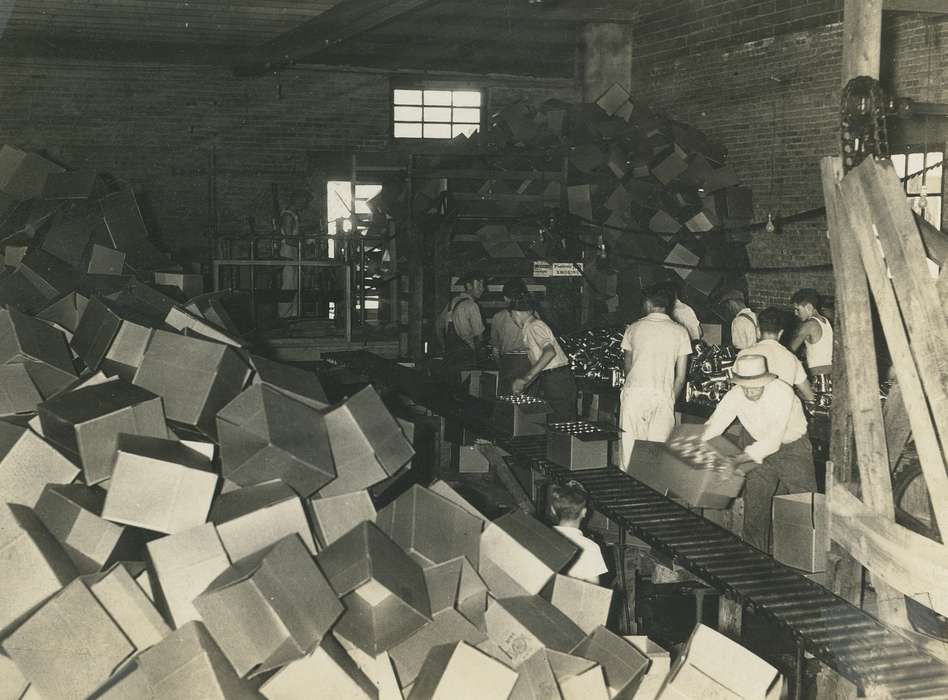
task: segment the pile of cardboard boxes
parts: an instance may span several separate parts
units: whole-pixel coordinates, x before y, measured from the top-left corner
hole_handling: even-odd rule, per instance
[[[141,217],[128,192],[122,217],[95,191],[95,179],[74,177],[32,154],[5,148],[0,154],[0,193],[32,203],[14,216],[0,292],[0,698],[383,698],[553,698],[700,697],[771,697],[779,682],[776,671],[711,630],[700,628],[672,669],[669,654],[644,638],[621,638],[605,628],[613,591],[562,575],[578,548],[549,526],[518,510],[490,522],[445,482],[412,486],[376,511],[373,495],[400,476],[414,457],[409,426],[396,420],[370,386],[332,405],[315,375],[249,353],[214,296],[182,297],[194,282],[166,268],[166,259],[141,236]],[[754,676],[721,672],[721,654],[756,662]]]

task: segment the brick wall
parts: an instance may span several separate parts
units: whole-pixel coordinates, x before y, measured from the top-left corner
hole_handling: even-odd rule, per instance
[[[202,247],[208,223],[208,170],[212,143],[216,148],[218,205],[223,233],[245,233],[247,216],[253,215],[258,222],[269,222],[270,182],[276,182],[284,193],[306,184],[309,154],[316,151],[377,150],[388,147],[390,134],[389,77],[383,73],[301,68],[255,79],[235,79],[226,67],[24,60],[5,62],[0,83],[5,108],[0,112],[0,142],[43,152],[67,166],[110,173],[134,186],[153,235],[171,247]],[[489,102],[495,107],[523,97],[538,101],[550,96],[575,98],[578,86],[558,84],[554,87],[514,81],[508,86],[494,79]]]
[[[788,3],[728,0],[702,3],[667,2],[670,11],[643,16],[633,42],[633,71],[631,83],[634,95],[677,118],[699,127],[728,146],[731,160],[743,182],[754,188],[756,220],[765,220],[769,210],[781,217],[823,205],[818,160],[837,153],[842,35],[838,1],[816,0],[784,8]],[[948,24],[936,22],[932,47],[935,90],[928,91],[928,51],[923,21],[912,16],[885,16],[883,82],[898,95],[925,101],[948,102],[948,87],[937,80],[948,68]],[[783,228],[775,233],[755,232],[749,251],[753,267],[824,264],[830,261],[823,217]],[[808,285],[832,295],[834,282],[830,272],[754,273],[749,278],[752,305],[785,304],[795,289]],[[929,139],[944,142],[948,135],[944,119],[929,122]],[[901,131],[918,133],[917,122],[910,130],[892,126],[893,140],[899,141]]]

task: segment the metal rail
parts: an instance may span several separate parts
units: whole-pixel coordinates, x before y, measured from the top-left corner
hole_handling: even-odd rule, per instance
[[[336,353],[331,358],[365,374],[370,381],[394,389],[434,411],[463,422],[470,431],[492,439],[522,465],[544,473],[554,480],[575,480],[584,485],[596,509],[722,593],[773,621],[793,636],[801,649],[808,651],[872,697],[948,699],[948,667],[880,621],[797,572],[748,545],[728,531],[708,521],[615,468],[571,471],[546,461],[546,436],[512,438],[498,433],[492,422],[490,402],[460,395],[415,371],[365,351]]]

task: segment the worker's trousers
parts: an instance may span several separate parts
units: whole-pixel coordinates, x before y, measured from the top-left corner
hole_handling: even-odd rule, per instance
[[[766,553],[771,551],[771,532],[772,504],[774,496],[802,492],[815,492],[817,488],[811,442],[805,434],[798,440],[783,445],[778,452],[766,458],[763,463],[747,475],[744,491],[744,511],[743,538],[745,542]],[[737,443],[743,448],[752,443],[753,439],[743,429]]]
[[[674,399],[670,394],[657,389],[633,386],[622,388],[620,396],[620,422],[623,469],[628,467],[634,444],[636,439],[665,442],[674,428]]]

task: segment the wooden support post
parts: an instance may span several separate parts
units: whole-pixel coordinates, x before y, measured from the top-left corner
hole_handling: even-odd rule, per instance
[[[718,613],[718,631],[735,640],[740,642],[742,635],[743,605],[738,601],[736,601],[724,595],[719,596]]]
[[[902,393],[901,385],[897,381],[892,383],[887,398],[883,414],[890,467],[894,468],[911,435],[911,424]]]
[[[844,0],[842,85],[846,85],[850,79],[860,76],[867,76],[879,79],[880,68],[882,31],[882,0]]]
[[[856,455],[863,498],[870,510],[894,522],[894,506],[879,394],[869,292],[856,241],[852,237],[846,209],[842,206],[838,184],[841,174],[841,164],[839,158],[824,158],[821,164],[823,186],[836,288],[836,296],[840,301],[836,310],[836,323],[843,353],[858,352],[860,358],[847,357],[845,362],[847,391],[856,443]],[[874,580],[881,619],[897,627],[908,627],[904,596],[881,580]]]

